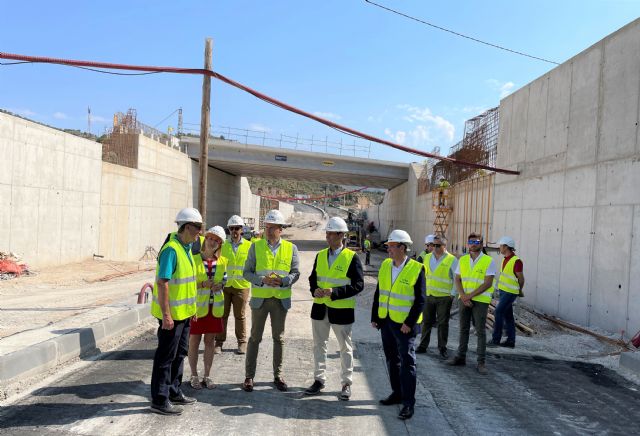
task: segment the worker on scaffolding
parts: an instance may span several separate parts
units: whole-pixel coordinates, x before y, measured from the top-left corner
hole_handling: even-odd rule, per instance
[[[438,188],[439,188],[439,194],[438,192],[439,201],[438,203],[440,207],[445,207],[446,205],[446,197],[445,192],[450,186],[449,182],[443,177],[441,177],[440,180]]]
[[[514,348],[516,335],[515,322],[513,311],[513,304],[518,297],[524,297],[523,288],[525,280],[523,273],[523,264],[519,257],[515,255],[515,241],[510,236],[503,236],[498,242],[501,253],[504,257],[501,268],[501,274],[495,282],[496,287],[499,291],[499,302],[495,310],[495,319],[492,340],[488,342],[487,347],[493,347],[500,346]],[[504,323],[507,336],[505,342],[500,343]]]

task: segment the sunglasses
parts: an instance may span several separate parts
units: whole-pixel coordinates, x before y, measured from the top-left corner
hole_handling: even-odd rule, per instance
[[[481,243],[481,241],[477,240],[469,240],[468,243],[468,245],[480,245]]]
[[[242,230],[242,226],[232,226],[228,228],[230,229],[228,230],[233,231],[238,230]]]
[[[203,229],[202,228],[202,224],[198,223],[188,223],[185,225],[189,225],[194,227],[198,229],[199,230]]]
[[[431,244],[434,246],[432,247],[439,248],[443,245],[441,244]]]

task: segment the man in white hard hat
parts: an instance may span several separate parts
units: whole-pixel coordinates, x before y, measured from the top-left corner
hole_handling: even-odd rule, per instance
[[[392,391],[388,397],[379,401],[384,405],[403,404],[398,419],[410,419],[414,413],[416,382],[416,364],[415,341],[420,329],[425,298],[425,274],[423,264],[408,258],[407,252],[412,244],[409,234],[402,230],[392,230],[386,243],[390,257],[381,264],[378,276],[378,282],[373,301],[371,318],[372,326],[380,330]]]
[[[340,348],[342,388],[338,399],[346,401],[350,399],[353,371],[352,326],[355,320],[356,295],[364,289],[364,277],[362,264],[355,252],[345,247],[343,242],[348,231],[347,223],[341,217],[333,217],[328,220],[325,230],[328,246],[316,255],[312,272],[309,278],[310,290],[314,300],[311,312],[314,347],[314,383],[305,391],[305,395],[316,395],[324,388],[326,381],[326,364],[327,346],[330,330],[333,330]]]
[[[245,369],[245,380],[242,386],[247,393],[253,391],[259,347],[262,337],[267,317],[270,316],[273,341],[273,361],[274,383],[277,389],[285,392],[288,388],[282,375],[284,344],[284,336],[286,316],[291,306],[292,285],[299,279],[299,258],[297,246],[288,241],[281,239],[282,228],[288,225],[279,210],[271,210],[266,215],[264,221],[265,227],[264,238],[253,243],[249,249],[242,277],[252,283],[250,305],[252,312],[252,323],[250,337],[248,342]]]
[[[185,208],[178,212],[175,222],[178,226],[178,231],[170,236],[169,241],[160,249],[156,270],[156,277],[151,305],[151,314],[158,319],[159,326],[157,331],[158,345],[154,356],[151,383],[152,411],[163,415],[180,415],[184,410],[179,406],[195,403],[195,399],[185,396],[181,389],[184,359],[187,355],[191,317],[196,314],[196,303],[197,293],[196,274],[190,247],[199,236],[203,223],[201,214],[195,208]]]
[[[234,215],[229,218],[227,225],[230,235],[230,241],[225,241],[222,247],[222,256],[228,259],[228,280],[224,289],[224,331],[217,335],[215,350],[216,354],[221,353],[223,345],[226,340],[228,319],[232,307],[235,320],[235,333],[238,345],[237,354],[245,354],[247,347],[246,309],[250,294],[251,283],[242,277],[244,268],[251,242],[243,238],[244,221],[239,215]]]
[[[419,262],[423,262],[425,256],[433,252],[433,242],[435,235],[431,234],[429,234],[425,236],[425,249],[417,256],[416,260]]]
[[[466,365],[466,356],[470,331],[470,322],[474,321],[477,335],[477,371],[482,375],[489,374],[486,365],[486,322],[488,307],[491,301],[491,286],[496,273],[496,267],[492,258],[482,252],[483,248],[483,237],[475,232],[468,235],[468,253],[460,258],[456,269],[454,282],[459,298],[459,320],[460,334],[457,355],[446,363],[452,366],[461,366]]]
[[[438,347],[440,358],[448,359],[448,351],[447,347],[450,312],[453,300],[454,286],[454,273],[458,262],[455,256],[447,252],[445,238],[434,234],[431,243],[433,249],[432,253],[426,255],[423,261],[426,281],[426,302],[423,314],[424,319],[422,327],[422,335],[420,343],[416,350],[417,353],[426,353],[429,345],[432,328],[437,325],[438,337]]]
[[[499,301],[494,314],[495,318],[492,339],[487,345],[490,347],[502,346],[511,348],[515,348],[515,339],[516,335],[515,322],[513,311],[513,304],[518,297],[524,297],[523,288],[525,281],[523,273],[523,263],[521,259],[515,255],[516,245],[514,239],[508,236],[504,236],[498,241],[500,252],[504,257],[501,267],[501,272],[497,280],[497,288],[499,291]],[[503,330],[503,323],[506,330],[507,336],[505,342],[500,342]]]

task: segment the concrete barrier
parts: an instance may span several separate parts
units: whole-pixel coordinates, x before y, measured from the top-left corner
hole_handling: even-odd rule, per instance
[[[148,304],[143,305],[133,305],[126,310],[118,313],[113,316],[83,328],[73,329],[67,332],[62,332],[59,336],[13,352],[0,357],[0,382],[5,383],[20,376],[30,376],[54,367],[59,364],[93,351],[99,350],[99,345],[121,333],[135,327],[145,320],[151,317]]]

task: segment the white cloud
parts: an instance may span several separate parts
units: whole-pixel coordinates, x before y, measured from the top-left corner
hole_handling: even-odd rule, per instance
[[[395,129],[388,127],[384,130],[385,135],[393,140],[397,143],[420,149],[430,149],[437,146],[443,148],[447,147],[454,139],[456,130],[454,124],[440,115],[436,115],[427,107],[419,107],[406,104],[402,104],[395,107],[402,112],[395,118],[400,120],[404,123],[409,123],[408,129],[402,127]]]
[[[65,113],[59,112],[55,112],[53,115],[54,118],[57,119],[61,120],[65,120],[69,118]]]
[[[405,131],[399,130],[395,132],[393,132],[388,128],[387,127],[384,131],[385,134],[389,137],[395,142],[401,145],[404,145],[406,138],[407,135]]]
[[[261,124],[257,123],[253,123],[249,125],[248,129],[250,130],[268,133],[272,131],[273,130]]]
[[[397,106],[408,113],[402,118],[405,120],[413,123],[414,122],[426,123],[428,126],[419,126],[414,129],[420,137],[425,136],[419,132],[425,129],[426,137],[429,137],[429,130],[434,129],[438,131],[449,141],[453,140],[455,133],[455,127],[451,122],[438,115],[434,115],[428,107],[422,108],[405,104]]]
[[[500,98],[503,98],[509,95],[513,91],[515,84],[510,81],[506,82],[502,82],[498,80],[494,79],[489,79],[485,81],[491,88],[500,92]]]
[[[316,116],[327,119],[339,120],[343,118],[339,115],[334,113],[328,112],[314,112],[313,114]]]

